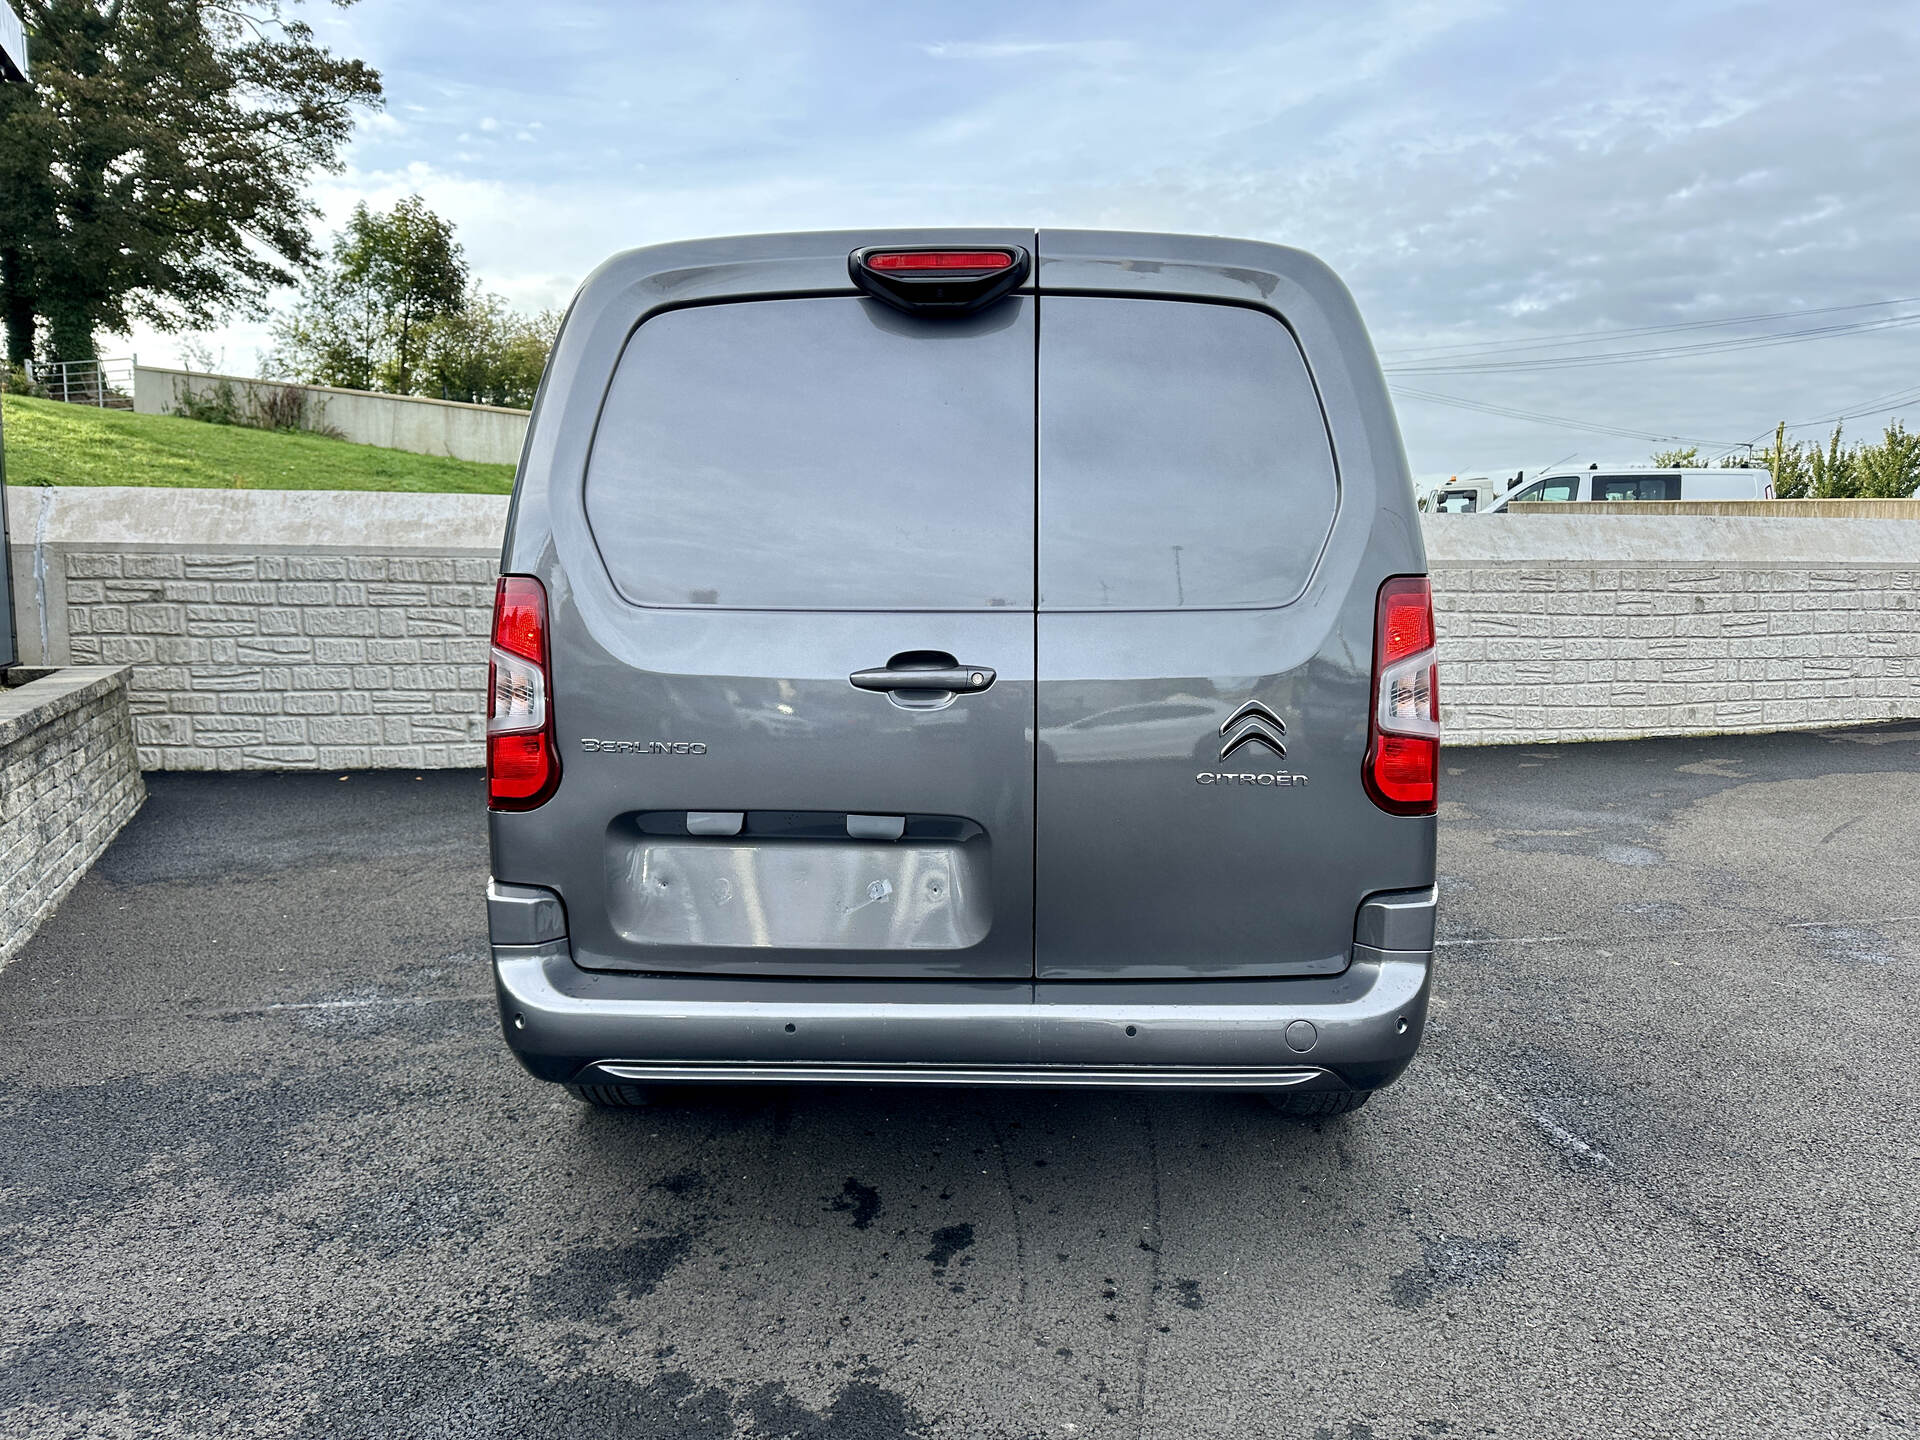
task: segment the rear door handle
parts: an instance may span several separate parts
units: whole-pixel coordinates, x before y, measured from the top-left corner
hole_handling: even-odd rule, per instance
[[[942,691],[965,693],[983,691],[993,684],[996,674],[993,668],[981,666],[958,666],[950,668],[915,669],[877,668],[858,671],[849,676],[850,684],[864,690],[882,692],[909,690]]]

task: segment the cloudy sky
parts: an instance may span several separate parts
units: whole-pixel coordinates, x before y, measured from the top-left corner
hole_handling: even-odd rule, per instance
[[[379,206],[413,190],[455,223],[478,275],[518,305],[560,306],[585,272],[615,250],[668,239],[756,230],[954,223],[1166,229],[1254,236],[1309,248],[1333,264],[1355,292],[1394,382],[1414,470],[1426,475],[1534,468],[1562,458],[1638,461],[1668,435],[1720,449],[1770,433],[1775,421],[1817,423],[1899,402],[1848,421],[1852,433],[1876,431],[1896,412],[1920,423],[1920,5],[1911,0],[1566,4],[1556,0],[1101,0],[974,0],[974,4],[812,3],[585,4],[365,0],[350,10],[306,7],[329,44],[382,70],[389,103],[362,124],[345,172],[316,187],[330,225],[362,197]],[[266,332],[251,321],[206,338],[228,369],[251,374]],[[177,354],[177,338],[138,335],[143,360]]]

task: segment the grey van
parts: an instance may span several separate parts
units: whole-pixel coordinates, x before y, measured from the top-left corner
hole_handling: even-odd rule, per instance
[[[599,1105],[641,1104],[658,1085],[770,1081],[1242,1088],[1309,1116],[1351,1110],[1409,1065],[1423,1030],[1433,945],[1438,721],[1432,611],[1412,483],[1382,376],[1351,296],[1311,255],[1260,243],[1169,235],[991,229],[766,235],[663,245],[614,257],[579,290],[549,361],[514,487],[494,628],[489,712],[490,928],[504,1036],[527,1070]]]

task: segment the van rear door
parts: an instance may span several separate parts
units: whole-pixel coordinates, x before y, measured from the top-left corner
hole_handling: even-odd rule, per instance
[[[1392,844],[1361,783],[1371,667],[1363,633],[1377,581],[1350,599],[1350,574],[1314,583],[1341,501],[1328,428],[1302,350],[1283,320],[1265,308],[1159,295],[1055,294],[1043,269],[1040,293],[1036,975],[1042,980],[1284,976],[1335,973],[1348,965],[1355,912],[1372,876],[1393,872]],[[1401,479],[1406,522],[1412,525],[1412,489]],[[1169,268],[1130,263],[1126,278]]]
[[[553,801],[528,816],[552,841],[590,849],[562,882],[576,959],[583,967],[702,973],[1030,978],[1032,962],[1033,475],[1034,299],[1016,294],[966,318],[912,316],[848,291],[844,245],[804,288],[823,292],[656,309],[626,340],[594,431],[582,502],[591,545],[562,548],[555,583],[555,719],[568,773]],[[521,817],[499,817],[495,833],[513,845]]]

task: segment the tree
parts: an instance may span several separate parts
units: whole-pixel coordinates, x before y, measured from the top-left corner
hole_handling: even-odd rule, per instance
[[[351,290],[372,294],[384,311],[388,343],[381,376],[382,387],[396,393],[410,393],[420,354],[420,328],[427,322],[456,310],[463,304],[468,269],[451,224],[432,213],[418,195],[402,198],[387,215],[370,212],[364,203],[357,205],[348,225],[344,245],[336,249],[341,282]]]
[[[439,318],[458,312],[466,302],[467,266],[451,225],[433,213],[419,196],[407,196],[384,214],[359,203],[332,247],[330,262],[311,275],[295,308],[273,325],[277,348],[268,365],[276,373],[317,383],[405,394],[414,392],[429,326]]]
[[[341,283],[337,270],[325,269],[310,276],[300,299],[291,311],[275,319],[272,329],[276,344],[263,369],[267,376],[360,390],[376,389],[385,343],[386,319],[375,295],[368,288],[355,289]]]
[[[1887,426],[1882,440],[1878,444],[1861,447],[1857,455],[1856,466],[1860,496],[1874,498],[1904,498],[1912,495],[1920,484],[1920,434],[1907,433],[1902,422],[1897,419]]]
[[[560,322],[554,311],[530,317],[511,311],[503,299],[475,284],[460,309],[431,322],[426,337],[426,368],[421,391],[439,398],[522,408],[530,406]]]
[[[22,8],[33,60],[32,84],[0,87],[0,306],[11,364],[32,357],[42,321],[59,359],[92,358],[95,331],[123,332],[136,317],[163,331],[205,327],[234,312],[258,313],[270,288],[291,283],[314,256],[306,182],[315,171],[338,171],[356,107],[380,104],[380,78],[362,62],[333,55],[279,0],[27,0]]]
[[[1660,468],[1699,468],[1702,464],[1698,446],[1691,446],[1683,449],[1672,449],[1655,452],[1650,458],[1650,465]]]
[[[1842,444],[1843,425],[1836,423],[1825,451],[1816,446],[1810,448],[1808,459],[1810,475],[1810,494],[1816,498],[1855,498],[1860,493],[1856,450]]]

